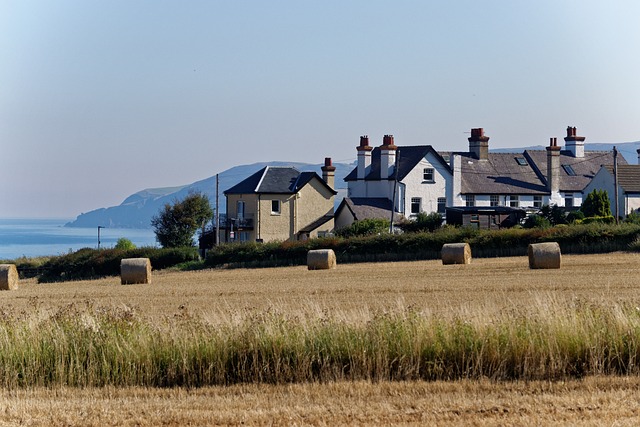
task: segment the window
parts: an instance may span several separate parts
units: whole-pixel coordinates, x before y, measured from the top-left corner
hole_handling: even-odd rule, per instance
[[[562,165],[562,167],[569,176],[576,176],[576,172],[574,170],[571,165]]]
[[[411,198],[411,214],[417,214],[421,212],[421,198]]]
[[[271,214],[274,215],[280,215],[281,211],[281,205],[280,200],[272,200],[271,203]]]
[[[437,200],[437,212],[441,214],[444,214],[446,209],[446,198],[444,197],[439,197]]]
[[[574,207],[574,199],[573,194],[566,194],[565,197],[565,206],[566,208],[570,208]]]
[[[541,208],[542,206],[542,196],[534,196],[533,199],[533,206],[536,208]]]
[[[490,206],[495,207],[495,206],[499,206],[499,202],[500,196],[498,195],[490,195]]]
[[[523,166],[527,166],[528,164],[525,158],[523,157],[516,157],[515,159],[518,164],[518,165]]]
[[[515,195],[511,195],[510,197],[509,195],[509,206],[511,207],[518,208],[519,206],[519,196]]]
[[[423,171],[423,181],[430,182],[434,182],[434,169],[432,168],[424,168]]]
[[[447,163],[450,163],[450,156],[448,155],[442,155],[443,160]]]
[[[474,207],[475,205],[475,196],[473,195],[466,195],[466,207]]]

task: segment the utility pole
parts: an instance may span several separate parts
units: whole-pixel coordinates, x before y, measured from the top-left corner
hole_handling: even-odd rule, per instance
[[[102,226],[98,226],[97,229],[98,245],[97,247],[99,251],[100,247],[100,242],[101,244],[100,237],[100,232],[101,228],[106,228]]]
[[[619,224],[619,210],[618,181],[617,164],[617,160],[618,152],[616,147],[614,145],[613,149],[614,161],[613,169],[614,177],[614,190],[615,196],[614,194],[615,206],[615,218],[616,224]]]
[[[215,205],[216,203],[215,212],[215,246],[219,246],[219,229],[220,225],[219,210],[219,174],[216,174],[216,194]]]

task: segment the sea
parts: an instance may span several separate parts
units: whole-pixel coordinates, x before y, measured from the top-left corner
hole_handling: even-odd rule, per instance
[[[82,248],[98,248],[98,228],[87,228],[65,227],[63,226],[74,219],[0,219],[0,260],[14,260],[21,257],[31,257],[60,255],[75,251]],[[100,248],[107,248],[114,247],[118,239],[125,238],[130,240],[137,246],[158,246],[153,229],[138,229],[104,228],[100,227]]]

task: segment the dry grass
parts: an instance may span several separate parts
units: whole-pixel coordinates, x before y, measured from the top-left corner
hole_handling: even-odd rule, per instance
[[[476,259],[469,265],[443,266],[438,260],[401,263],[340,265],[336,270],[310,271],[303,267],[244,270],[214,270],[191,272],[155,272],[153,285],[120,286],[118,278],[39,285],[32,280],[22,281],[18,291],[0,293],[3,312],[23,313],[57,311],[74,302],[94,306],[133,307],[140,316],[152,319],[196,315],[212,323],[230,324],[274,310],[286,313],[289,318],[319,319],[327,313],[346,322],[366,322],[380,312],[400,312],[409,308],[423,314],[471,321],[492,316],[521,316],[535,309],[539,314],[548,300],[557,308],[566,302],[603,307],[640,306],[640,254],[617,253],[608,255],[564,256],[562,270],[529,270],[527,258]],[[637,425],[640,420],[640,405],[636,399],[640,378],[634,377],[600,377],[558,382],[492,382],[488,381],[422,382],[348,382],[283,385],[241,385],[192,389],[100,388],[96,389],[50,388],[19,389],[0,391],[0,425],[215,425],[264,424],[287,425],[405,424],[424,425]]]
[[[132,426],[233,425],[449,425],[469,426],[524,425],[589,426],[602,425],[631,426],[640,424],[640,406],[637,395],[640,379],[591,377],[581,381],[555,382],[509,382],[494,383],[487,381],[425,382],[387,382],[375,384],[364,382],[344,382],[327,384],[261,385],[239,385],[227,387],[211,387],[189,390],[180,388],[164,389],[118,388],[82,389],[37,389],[0,392],[0,425],[60,426],[76,425],[89,426],[127,425]]]

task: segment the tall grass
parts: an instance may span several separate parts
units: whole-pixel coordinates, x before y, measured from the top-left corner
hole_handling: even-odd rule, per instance
[[[154,323],[127,307],[109,308],[72,304],[51,314],[37,308],[28,314],[3,312],[0,319],[0,387],[9,388],[40,386],[185,386],[190,387],[239,383],[277,383],[346,380],[447,380],[467,378],[516,379],[557,379],[587,375],[640,374],[640,314],[638,308],[624,305],[601,306],[573,301],[542,301],[527,312],[515,313],[436,316],[406,308],[351,319],[319,312],[301,316],[274,311],[257,314],[236,314],[225,319],[208,319],[191,316],[187,311]]]

